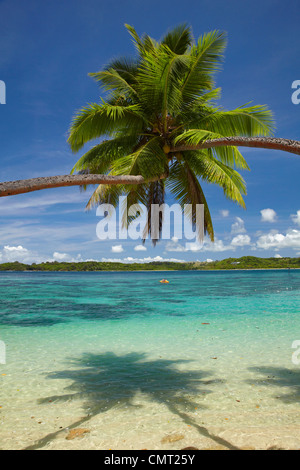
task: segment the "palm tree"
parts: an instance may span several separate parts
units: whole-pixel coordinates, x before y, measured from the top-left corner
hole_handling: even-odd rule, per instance
[[[204,230],[213,242],[214,236],[212,220],[202,186],[202,181],[215,184],[222,188],[226,197],[245,207],[243,196],[246,192],[245,181],[236,169],[250,169],[236,145],[199,149],[194,147],[208,140],[237,136],[267,136],[273,131],[273,116],[266,106],[246,105],[227,112],[215,103],[220,97],[220,89],[215,88],[214,78],[221,65],[226,44],[226,35],[222,32],[214,31],[204,35],[194,42],[190,27],[184,25],[178,26],[166,34],[161,41],[157,42],[148,36],[139,37],[133,26],[125,25],[133,39],[138,54],[136,58],[113,60],[100,72],[90,74],[108,94],[99,104],[92,103],[80,110],[73,119],[68,140],[72,150],[76,152],[92,139],[105,138],[84,154],[77,162],[72,171],[81,174],[107,174],[112,176],[141,175],[146,182],[138,185],[98,185],[88,203],[87,209],[102,202],[117,205],[120,194],[125,194],[130,205],[142,203],[147,207],[150,220],[152,204],[164,204],[166,189],[170,191],[182,207],[189,203],[191,208],[189,215],[192,223],[196,224],[196,204],[204,204]],[[144,235],[151,235],[151,224],[148,222]],[[132,220],[125,213],[122,220],[125,225]],[[159,227],[161,232],[162,218]],[[158,240],[152,237],[154,243]]]
[[[215,31],[205,34],[195,41],[188,25],[180,25],[169,32],[158,42],[146,35],[139,37],[132,26],[126,25],[136,47],[137,55],[134,59],[123,58],[111,61],[102,71],[90,74],[100,85],[106,93],[106,98],[97,103],[88,104],[76,114],[71,124],[68,141],[73,151],[78,152],[88,142],[95,139],[101,140],[78,160],[69,176],[46,177],[0,183],[0,197],[53,187],[99,184],[87,204],[88,208],[104,202],[116,205],[120,194],[127,195],[129,204],[143,203],[148,209],[151,218],[151,204],[163,204],[166,190],[170,191],[181,205],[191,204],[190,220],[195,223],[195,204],[204,204],[205,232],[214,240],[213,226],[207,202],[201,185],[203,181],[221,186],[226,197],[244,207],[245,181],[237,170],[247,170],[248,166],[238,148],[242,146],[279,149],[300,155],[300,142],[270,137],[274,128],[272,113],[265,106],[248,104],[229,111],[223,109],[215,103],[220,97],[220,89],[215,87],[215,74],[220,70],[226,45],[226,36],[223,32]],[[132,220],[125,214],[122,221],[125,225]],[[144,236],[151,233],[151,226],[148,222]]]

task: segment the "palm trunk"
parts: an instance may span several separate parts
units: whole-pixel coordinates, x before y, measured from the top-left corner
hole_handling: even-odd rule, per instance
[[[129,184],[133,185],[145,183],[166,178],[166,174],[150,180],[145,180],[141,175],[135,176],[130,175],[120,176],[114,176],[89,174],[87,175],[68,175],[62,176],[44,177],[0,183],[0,197],[15,195],[49,188],[93,184],[104,184],[115,185],[120,184],[125,185]],[[252,147],[268,149],[279,150],[300,155],[300,142],[293,140],[274,138],[255,137],[251,138],[247,137],[226,137],[218,139],[208,140],[200,144],[191,146],[187,145],[178,146],[169,150],[173,153],[176,152],[209,148],[220,146],[235,146]]]
[[[63,175],[20,180],[0,183],[0,197],[15,195],[44,189],[70,186],[74,186],[92,184],[102,184],[115,185],[119,184],[124,185],[128,184],[135,185],[153,181],[151,180],[145,180],[141,175],[133,176],[135,175],[115,176],[96,174],[90,174],[86,175]],[[155,180],[166,178],[166,174],[156,179]]]
[[[233,146],[252,147],[285,151],[291,153],[295,154],[300,155],[300,141],[291,140],[287,139],[276,138],[254,137],[223,137],[225,138],[214,139],[205,141],[196,145],[191,145],[183,144],[170,149],[170,152],[180,152],[188,150],[194,150],[210,148],[214,147],[227,146]]]

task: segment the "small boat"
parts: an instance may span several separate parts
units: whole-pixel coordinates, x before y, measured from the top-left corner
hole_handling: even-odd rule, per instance
[[[169,283],[169,281],[165,279],[163,279],[159,281],[161,282],[159,283]]]

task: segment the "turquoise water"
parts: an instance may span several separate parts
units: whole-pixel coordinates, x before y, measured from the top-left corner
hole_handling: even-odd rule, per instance
[[[300,445],[299,381],[300,366],[292,362],[292,343],[300,338],[300,271],[284,271],[185,272],[69,273],[0,273],[0,339],[6,344],[6,364],[0,364],[0,448],[168,448],[181,448],[185,446],[238,448],[242,447],[267,448],[275,445],[290,448]],[[66,440],[66,434],[73,427],[84,427],[90,430],[83,438],[72,441]],[[165,443],[164,437],[175,436],[174,442]],[[169,279],[170,284],[159,284],[162,277]]]

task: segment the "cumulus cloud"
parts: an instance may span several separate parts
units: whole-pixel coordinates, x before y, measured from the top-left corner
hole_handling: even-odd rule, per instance
[[[147,251],[147,248],[143,245],[138,245],[134,247],[134,250],[137,251]]]
[[[124,251],[123,246],[121,245],[115,245],[111,247],[111,251],[114,253],[120,253]]]
[[[234,234],[245,233],[246,231],[244,224],[244,220],[239,217],[236,217],[235,220],[236,220],[235,223],[232,224],[231,229],[231,233]]]
[[[69,258],[69,255],[65,253],[54,252],[53,255],[53,259],[56,261],[67,261],[65,260]]]
[[[278,249],[285,248],[300,249],[300,231],[293,229],[289,229],[285,235],[281,233],[275,232],[271,232],[267,234],[260,236],[257,241],[257,247],[267,250],[273,248]]]
[[[300,227],[300,210],[298,210],[296,214],[292,214],[291,217],[294,223],[299,225]]]
[[[261,221],[264,222],[268,222],[272,223],[276,222],[277,218],[277,216],[276,212],[272,209],[268,208],[269,209],[264,209],[260,211],[261,215]]]
[[[231,244],[227,244],[227,245],[221,240],[216,240],[212,243],[213,242],[209,242],[204,244],[203,251],[219,252],[230,251],[228,250],[233,250],[235,249]]]
[[[0,252],[0,263],[12,262],[16,262],[16,261],[27,264],[31,264],[33,262],[40,262],[45,261],[45,259],[30,251],[21,245],[15,246],[6,245]]]
[[[224,217],[224,218],[229,216],[229,210],[221,210],[219,211],[222,217]]]
[[[221,252],[235,249],[235,247],[230,244],[226,244],[221,240],[215,239],[214,243],[207,239],[206,239],[203,244],[196,242],[188,242],[184,245],[179,243],[180,242],[173,239],[166,244],[165,250],[168,252],[194,252],[194,253],[202,251],[205,252],[209,251],[214,252]]]
[[[161,262],[178,262],[182,263],[187,261],[179,259],[173,258],[164,258],[160,256],[155,257],[135,258],[131,257],[127,257],[122,259],[120,258],[102,258],[101,261],[104,262],[111,262],[130,263],[140,263]]]
[[[1,258],[2,262],[12,262],[21,260],[22,261],[26,258],[27,258],[29,253],[27,249],[20,245],[18,246],[13,246],[6,245],[3,249],[1,254]]]
[[[165,250],[169,252],[182,252],[186,251],[186,248],[182,245],[179,242],[178,238],[174,237],[173,237],[171,241],[167,242],[166,245]]]
[[[21,263],[27,264],[58,261],[59,262],[73,262],[84,261],[79,253],[76,257],[75,257],[66,253],[54,252],[52,256],[42,255],[34,251],[30,250],[26,248],[21,245],[15,246],[5,245],[0,252],[0,263],[13,262],[17,261]]]
[[[53,255],[53,259],[49,261],[67,262],[76,262],[83,261],[81,256],[79,253],[76,258],[66,253],[54,252]]]
[[[12,246],[6,245],[8,246],[4,246],[4,251],[8,253],[15,253],[13,252],[22,253],[27,253],[28,251],[28,250],[20,245],[15,247],[16,246]]]
[[[236,236],[232,239],[231,244],[233,246],[240,247],[248,245],[252,244],[251,243],[251,238],[247,235],[243,235],[241,234]]]
[[[189,243],[189,242],[185,244],[185,249],[184,251],[198,252],[199,251],[203,248],[203,244],[200,244],[196,242]]]

